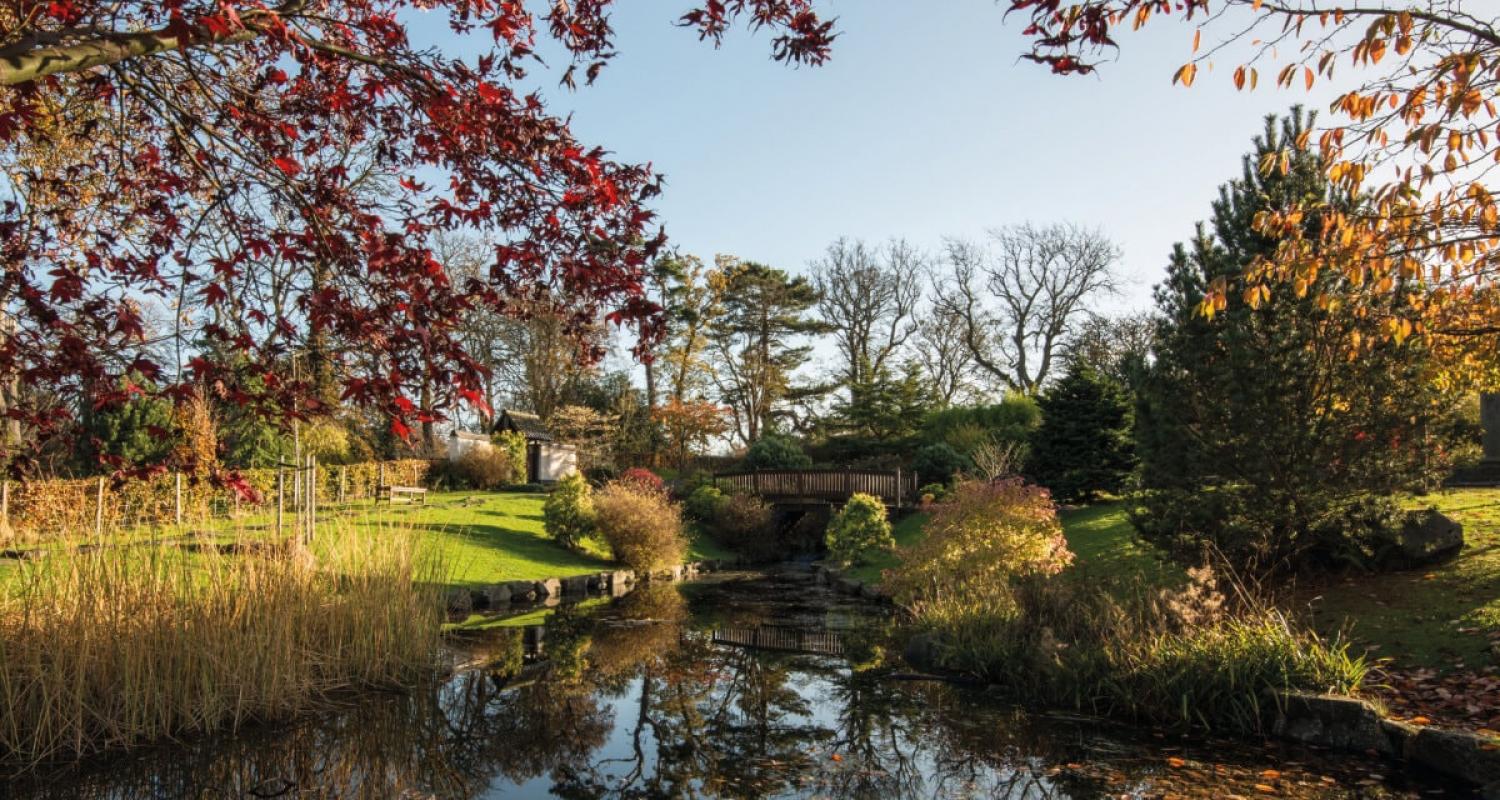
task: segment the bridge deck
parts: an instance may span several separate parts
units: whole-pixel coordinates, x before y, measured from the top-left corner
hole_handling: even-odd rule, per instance
[[[814,501],[844,503],[856,492],[876,496],[893,508],[903,508],[917,502],[918,476],[913,472],[840,469],[806,469],[802,470],[767,470],[715,474],[714,481],[717,487],[752,493],[774,502],[801,502]]]

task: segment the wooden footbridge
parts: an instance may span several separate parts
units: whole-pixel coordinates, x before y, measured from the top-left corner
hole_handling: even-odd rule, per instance
[[[838,633],[833,631],[777,626],[757,626],[751,627],[722,628],[712,631],[712,641],[716,644],[723,644],[751,649],[833,656],[843,655],[843,643]]]
[[[919,502],[917,473],[899,470],[887,471],[843,469],[798,469],[794,470],[765,470],[719,473],[714,476],[714,485],[720,489],[755,494],[775,505],[797,505],[817,503],[843,505],[853,494],[862,493],[880,498],[889,508],[902,509],[913,507]]]

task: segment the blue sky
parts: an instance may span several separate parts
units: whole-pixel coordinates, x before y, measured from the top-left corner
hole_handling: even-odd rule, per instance
[[[619,54],[594,86],[568,92],[541,75],[552,110],[572,114],[575,133],[627,160],[652,162],[667,178],[667,190],[656,206],[674,244],[706,259],[720,251],[799,271],[838,235],[878,240],[898,235],[935,251],[944,235],[979,236],[990,225],[1068,220],[1100,227],[1121,246],[1130,288],[1110,306],[1120,309],[1149,306],[1150,286],[1160,278],[1171,244],[1190,235],[1194,221],[1204,218],[1218,185],[1234,174],[1263,116],[1308,97],[1299,89],[1235,92],[1228,77],[1234,62],[1200,74],[1192,89],[1171,86],[1171,74],[1190,56],[1191,27],[1166,19],[1125,37],[1119,57],[1095,76],[1060,77],[1017,57],[1025,48],[1019,17],[1007,21],[994,0],[823,0],[821,7],[837,16],[840,33],[831,63],[817,68],[789,68],[769,60],[769,37],[736,30],[718,51],[672,23],[690,0],[632,0],[620,4],[614,16]]]

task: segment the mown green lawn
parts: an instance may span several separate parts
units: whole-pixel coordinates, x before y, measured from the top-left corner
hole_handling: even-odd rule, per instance
[[[849,576],[862,582],[879,582],[883,570],[896,566],[898,559],[894,551],[883,551],[874,555],[869,563],[847,570]],[[913,544],[920,536],[922,525],[927,521],[927,514],[915,511],[893,522],[893,535],[899,548]]]
[[[531,580],[580,574],[613,568],[607,548],[601,541],[586,541],[581,553],[560,546],[545,536],[543,525],[544,493],[519,493],[452,492],[430,495],[426,505],[384,505],[354,517],[355,522],[377,530],[383,525],[395,524],[431,535],[439,549],[439,557],[450,576],[449,583],[456,586],[488,584],[508,580]],[[727,558],[728,554],[716,543],[691,533],[688,560]]]
[[[1390,658],[1403,666],[1481,667],[1497,660],[1490,650],[1492,634],[1500,632],[1500,488],[1465,488],[1439,492],[1410,502],[1415,507],[1435,506],[1464,525],[1466,543],[1462,552],[1453,560],[1423,569],[1376,575],[1350,575],[1304,587],[1294,595],[1321,631],[1346,633],[1355,645],[1369,649],[1374,657]]]
[[[1490,648],[1500,637],[1500,489],[1455,489],[1412,500],[1413,507],[1433,505],[1465,525],[1466,545],[1459,557],[1425,569],[1381,574],[1349,574],[1295,587],[1285,595],[1287,610],[1306,617],[1324,635],[1344,634],[1354,646],[1377,658],[1390,658],[1400,665],[1451,668],[1461,665],[1475,668],[1498,660]],[[1062,512],[1060,516],[1069,545],[1078,558],[1072,568],[1091,580],[1123,587],[1145,585],[1176,586],[1183,578],[1182,568],[1159,557],[1154,548],[1137,537],[1122,503],[1103,503]],[[849,573],[862,581],[878,580],[882,570],[896,565],[896,555],[888,552]],[[925,515],[915,513],[895,523],[897,544],[906,545],[918,539]]]

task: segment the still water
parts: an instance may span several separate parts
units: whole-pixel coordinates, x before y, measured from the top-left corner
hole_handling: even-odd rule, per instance
[[[808,573],[789,569],[768,574],[727,573],[689,584],[652,584],[616,600],[554,610],[541,627],[502,627],[459,641],[455,653],[470,667],[449,681],[412,694],[371,695],[321,718],[183,745],[144,750],[106,764],[66,769],[0,787],[5,797],[134,800],[138,798],[527,798],[806,797],[810,798],[1413,797],[1443,793],[1442,786],[1401,783],[1381,762],[1323,757],[1310,751],[1153,734],[1091,720],[1025,713],[982,691],[912,679],[889,665],[881,644],[890,622],[878,611],[819,587]]]

